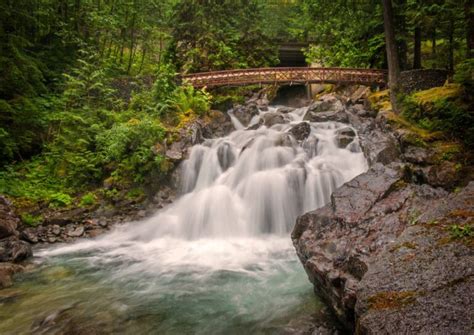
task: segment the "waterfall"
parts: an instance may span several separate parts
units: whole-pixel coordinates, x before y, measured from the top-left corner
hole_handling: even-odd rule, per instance
[[[337,142],[338,131],[349,126],[334,122],[302,124],[307,108],[301,108],[282,115],[284,122],[267,127],[260,124],[276,113],[277,107],[269,107],[268,111],[262,111],[250,121],[251,127],[246,128],[231,114],[237,129],[227,136],[208,140],[191,148],[188,159],[181,166],[181,196],[173,203],[144,220],[125,224],[98,238],[45,249],[36,253],[44,269],[59,267],[75,274],[73,279],[52,282],[49,291],[41,285],[36,293],[43,303],[27,305],[23,318],[31,318],[45,308],[58,308],[72,301],[83,301],[75,312],[94,322],[95,315],[105,311],[124,321],[125,333],[153,334],[216,333],[266,332],[280,328],[290,319],[314,312],[320,307],[311,293],[312,288],[295,254],[289,234],[298,215],[325,205],[336,188],[367,169],[367,163],[360,149],[357,136],[342,149]],[[306,129],[304,136],[295,136],[295,125]]]
[[[338,187],[367,169],[367,163],[360,149],[357,137],[345,148],[338,147],[336,140],[337,130],[349,126],[335,122],[309,123],[310,132],[306,139],[298,142],[289,130],[302,121],[308,107],[303,107],[284,114],[286,122],[268,127],[262,125],[256,129],[245,129],[238,120],[234,120],[237,129],[225,137],[208,140],[191,148],[189,158],[181,165],[181,196],[171,205],[145,220],[127,225],[98,240],[57,249],[47,253],[58,253],[90,245],[121,243],[150,243],[154,241],[155,246],[169,239],[184,241],[214,240],[233,240],[274,236],[287,238],[298,215],[322,206],[330,200],[331,193]],[[250,121],[256,126],[269,113],[276,113],[277,107],[271,107],[266,111],[262,111]],[[232,120],[237,118],[230,113]]]

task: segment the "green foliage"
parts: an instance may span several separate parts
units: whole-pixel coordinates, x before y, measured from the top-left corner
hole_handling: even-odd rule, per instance
[[[208,112],[210,108],[211,95],[203,89],[196,89],[190,85],[184,86],[179,86],[173,93],[171,97],[167,102],[174,110],[181,114],[185,114],[191,112],[193,112],[201,116]]]
[[[459,83],[460,84],[465,87],[466,90],[472,92],[472,89],[474,89],[474,58],[471,58],[464,61],[457,65],[456,71],[453,78],[455,82]]]
[[[232,1],[219,5],[213,2],[206,2],[180,1],[175,8],[175,20],[180,23],[173,25],[172,38],[168,50],[169,56],[182,72],[194,72],[237,68],[269,66],[277,62],[277,48],[271,41],[263,28],[263,5],[261,1],[249,0],[251,1]]]
[[[401,96],[399,100],[401,105],[402,115],[409,120],[413,121],[420,127],[430,131],[442,131],[450,135],[451,137],[461,139],[467,146],[474,147],[474,115],[469,112],[469,105],[464,101],[462,96],[446,97],[439,97],[439,95],[428,96],[421,95],[424,99],[420,99],[420,96],[423,92],[419,92],[411,95]]]
[[[49,205],[51,208],[66,207],[72,204],[72,199],[69,195],[64,193],[58,192],[59,193],[55,193],[50,196],[50,201]]]
[[[89,192],[82,196],[79,203],[81,207],[88,207],[96,204],[97,200],[97,198],[95,194],[91,192]]]

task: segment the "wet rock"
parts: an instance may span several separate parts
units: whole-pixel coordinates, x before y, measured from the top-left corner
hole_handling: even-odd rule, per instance
[[[388,164],[395,161],[399,161],[401,156],[400,147],[397,141],[392,135],[382,131],[378,129],[373,129],[360,133],[359,131],[360,139],[360,143],[363,151],[367,159],[371,165],[377,163]]]
[[[13,285],[13,281],[12,278],[14,274],[22,271],[23,267],[19,265],[11,263],[0,263],[0,289],[11,287]]]
[[[315,136],[310,136],[304,141],[302,145],[303,149],[307,154],[309,158],[315,157],[318,153],[318,145],[319,141],[317,137]]]
[[[79,237],[83,235],[84,233],[84,227],[82,226],[78,226],[77,228],[67,231],[67,236],[72,237]]]
[[[248,130],[256,130],[262,126],[263,124],[263,120],[261,119],[259,119],[258,122],[255,123],[251,125],[246,128]]]
[[[370,93],[370,88],[366,86],[359,86],[351,95],[349,99],[350,102],[355,103],[359,103],[365,101],[365,99],[367,99]]]
[[[460,178],[460,170],[457,169],[456,164],[451,162],[445,161],[439,164],[433,165],[422,169],[425,179],[427,183],[433,186],[438,186],[446,188],[451,188],[455,186],[457,182]]]
[[[420,165],[425,165],[434,163],[433,157],[433,153],[432,153],[427,149],[426,149],[419,147],[411,146],[407,148],[403,154],[403,158],[408,162]]]
[[[292,107],[282,106],[284,107],[279,107],[276,111],[277,113],[286,114],[291,112],[295,110],[296,109]]]
[[[2,240],[0,240],[0,262],[20,262],[32,256],[32,250],[31,245],[27,242],[20,240],[15,236],[10,237]]]
[[[61,232],[61,230],[60,226],[57,225],[53,225],[50,230],[52,234],[56,235],[56,236],[60,234]]]
[[[18,235],[17,228],[20,222],[18,216],[14,213],[12,205],[6,198],[0,195],[0,239],[3,238],[15,235],[16,236]]]
[[[93,229],[88,231],[87,234],[89,237],[94,238],[104,233],[104,230],[100,228],[95,228]]]
[[[308,138],[308,137],[311,132],[311,128],[308,122],[302,122],[292,127],[289,131],[297,141],[302,141]]]
[[[244,105],[238,106],[232,110],[233,115],[237,118],[242,125],[247,126],[250,122],[250,121],[253,117],[254,116],[259,114],[259,111],[256,103],[250,103]]]
[[[356,134],[352,128],[348,127],[344,128],[343,128],[336,131],[336,144],[337,144],[339,148],[344,148],[355,139]]]
[[[323,122],[332,121],[346,123],[348,122],[348,116],[341,101],[333,96],[327,96],[316,102],[309,106],[306,115],[303,119],[311,122]]]
[[[180,142],[174,142],[168,150],[166,150],[165,156],[173,161],[180,161],[183,157],[182,146]]]
[[[45,225],[54,225],[63,226],[72,223],[81,221],[84,219],[84,215],[89,210],[86,208],[79,207],[70,210],[66,210],[49,213],[45,218]]]
[[[280,146],[292,147],[296,144],[294,139],[290,136],[287,134],[281,134],[277,139],[275,143],[275,145]]]
[[[281,113],[274,112],[268,112],[262,115],[263,123],[265,126],[270,127],[276,124],[281,124],[285,122],[285,120]]]
[[[38,238],[37,234],[36,229],[32,228],[26,228],[21,232],[20,237],[23,240],[34,244],[38,243]]]
[[[236,158],[232,146],[228,143],[223,143],[217,150],[217,155],[219,163],[223,171],[225,171],[231,166],[234,164]]]
[[[379,163],[371,167],[368,171],[345,184],[333,193],[330,203],[315,211],[307,213],[299,217],[292,233],[292,239],[298,255],[314,285],[315,290],[332,308],[340,319],[351,330],[355,323],[354,311],[357,298],[357,292],[360,281],[370,269],[371,263],[382,250],[392,244],[413,219],[415,213],[422,213],[446,196],[446,192],[440,189],[434,189],[427,185],[408,184],[404,166],[399,164],[383,165]]]

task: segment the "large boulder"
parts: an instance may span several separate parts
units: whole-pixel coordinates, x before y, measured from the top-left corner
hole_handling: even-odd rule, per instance
[[[28,242],[20,240],[15,236],[14,236],[0,240],[0,262],[20,262],[32,256],[32,250],[31,246]]]
[[[254,101],[245,105],[240,105],[236,107],[232,110],[232,114],[237,118],[242,125],[247,126],[248,126],[250,122],[253,117],[254,116],[259,114],[259,110],[257,105]]]
[[[285,123],[285,119],[284,119],[283,115],[277,112],[268,112],[262,115],[263,123],[265,126],[270,127],[271,127],[276,124],[280,124]]]
[[[7,288],[13,285],[13,282],[12,278],[15,273],[23,271],[23,267],[17,264],[9,263],[0,263],[0,289]],[[0,305],[2,301],[0,299]]]
[[[292,239],[300,259],[318,295],[325,299],[339,318],[351,330],[356,322],[354,313],[359,283],[370,267],[371,263],[384,248],[392,244],[407,226],[415,213],[422,213],[432,206],[434,201],[446,196],[446,191],[434,189],[427,185],[419,185],[407,184],[408,177],[404,166],[396,163],[386,166],[377,163],[367,171],[333,192],[330,203],[315,211],[304,214],[298,218],[292,234]]]
[[[19,233],[16,227],[20,224],[20,220],[13,210],[12,204],[2,196],[0,196],[0,262],[20,262],[32,256],[32,250],[30,244],[27,242],[19,240]]]
[[[356,311],[360,334],[467,334],[472,332],[472,314],[474,310],[474,300],[471,293],[474,292],[474,253],[472,245],[472,238],[467,232],[465,237],[454,237],[449,232],[452,227],[465,227],[471,224],[474,217],[474,182],[472,182],[460,192],[442,200],[435,206],[430,206],[387,248],[371,263],[367,272],[358,285]]]
[[[350,127],[346,127],[344,128],[338,129],[336,132],[336,143],[339,148],[344,148],[353,141],[356,135],[355,131],[351,128]]]
[[[304,117],[304,120],[312,122],[322,122],[333,121],[338,122],[347,123],[349,119],[348,115],[345,110],[343,103],[338,99],[332,96],[329,96],[313,103],[313,104],[309,106],[307,111]]]
[[[289,131],[297,141],[303,141],[308,138],[308,137],[311,132],[311,126],[306,122],[302,122],[292,127]]]
[[[401,156],[400,147],[394,136],[389,133],[377,128],[373,128],[359,133],[361,147],[370,165],[377,163],[388,164],[395,161],[399,161]]]
[[[5,238],[10,236],[14,236],[18,235],[17,228],[20,222],[19,218],[14,212],[12,208],[12,204],[4,197],[0,195],[0,239]]]

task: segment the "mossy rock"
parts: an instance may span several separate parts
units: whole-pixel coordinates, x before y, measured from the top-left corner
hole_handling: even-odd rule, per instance
[[[376,294],[368,298],[369,305],[369,309],[374,309],[378,310],[383,309],[393,309],[398,308],[414,303],[418,294],[414,291],[403,291],[399,292],[391,291],[386,292],[381,292]]]

